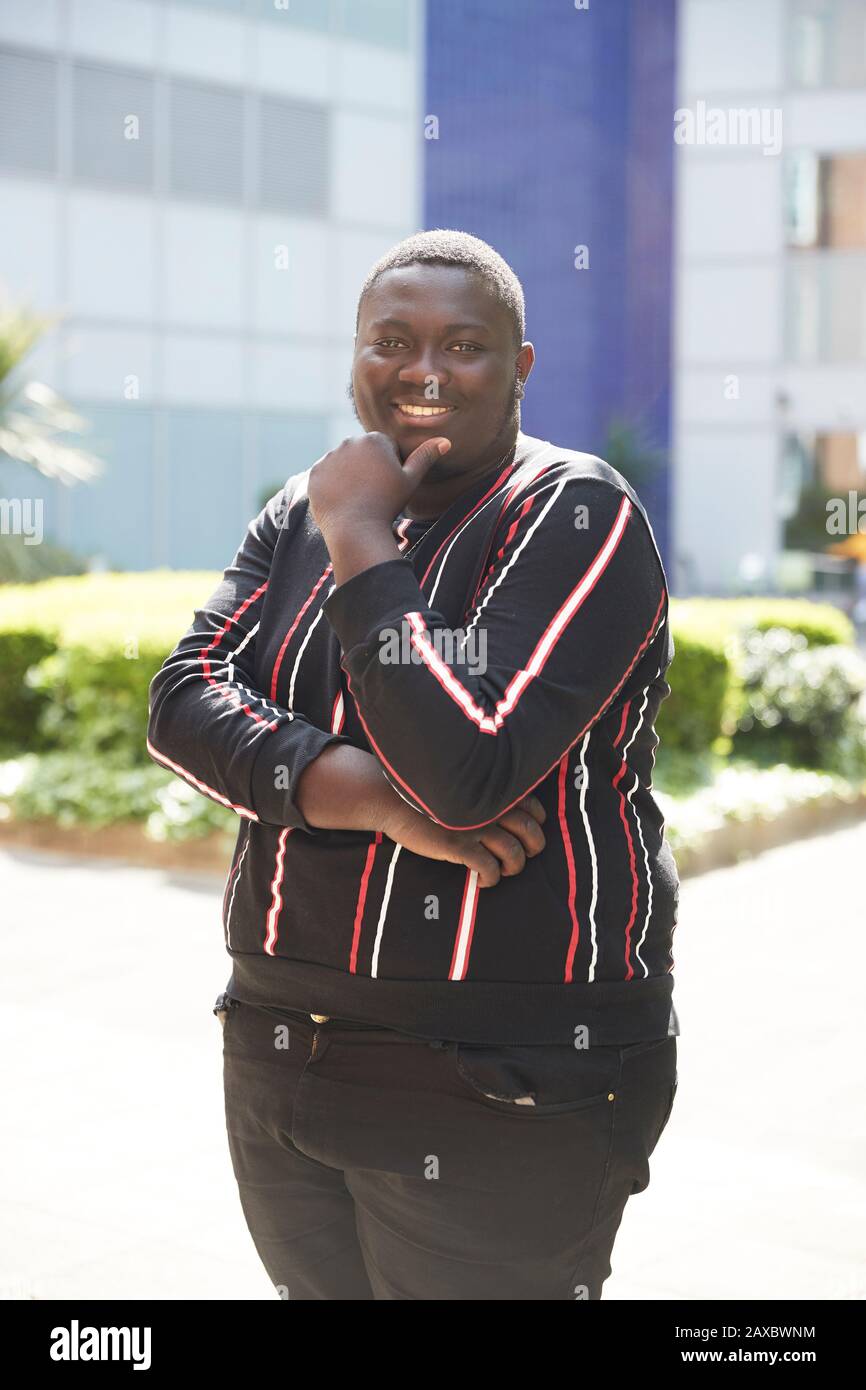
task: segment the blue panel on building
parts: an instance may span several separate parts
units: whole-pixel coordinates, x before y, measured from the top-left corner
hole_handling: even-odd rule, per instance
[[[437,0],[427,5],[425,114],[438,117],[438,139],[425,141],[424,227],[456,227],[486,239],[511,263],[523,282],[527,304],[527,334],[539,354],[524,400],[523,427],[569,447],[605,454],[608,428],[618,418],[634,426],[665,458],[653,482],[637,484],[666,560],[670,431],[670,377],[673,142],[676,0],[592,0],[587,10],[561,0],[472,0]],[[589,268],[575,269],[575,247],[588,247]]]

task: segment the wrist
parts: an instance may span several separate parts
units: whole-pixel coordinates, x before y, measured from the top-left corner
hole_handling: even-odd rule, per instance
[[[334,580],[337,586],[365,570],[383,562],[400,558],[401,554],[389,522],[356,513],[343,513],[329,520],[320,528],[332,562]]]

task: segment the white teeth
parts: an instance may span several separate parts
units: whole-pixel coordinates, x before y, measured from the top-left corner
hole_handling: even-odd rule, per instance
[[[450,412],[451,407],[433,407],[398,404],[398,408],[401,412],[417,416],[431,416]]]

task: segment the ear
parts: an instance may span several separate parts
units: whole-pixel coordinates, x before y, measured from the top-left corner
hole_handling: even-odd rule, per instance
[[[525,382],[532,371],[535,359],[535,353],[534,348],[531,342],[525,342],[518,353],[516,359],[516,369],[518,374]]]

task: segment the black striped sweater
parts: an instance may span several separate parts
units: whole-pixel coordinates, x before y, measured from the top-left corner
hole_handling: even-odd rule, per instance
[[[629,484],[602,460],[519,433],[513,462],[478,479],[433,522],[394,520],[402,557],[375,565],[335,588],[328,551],[307,505],[307,472],[292,477],[251,523],[233,563],[151,683],[148,746],[152,757],[239,815],[239,832],[223,899],[223,930],[233,969],[228,992],[243,1001],[366,1022],[429,1038],[508,1044],[563,1041],[628,1043],[678,1032],[671,996],[678,882],[652,788],[657,710],[670,689],[664,677],[673,654],[664,571],[645,511]],[[479,891],[473,871],[415,854],[377,832],[323,830],[308,826],[295,801],[300,773],[328,744],[342,741],[376,754],[390,783],[412,806],[450,829],[478,827],[496,819],[532,789],[546,808],[546,847],[518,874]]]

